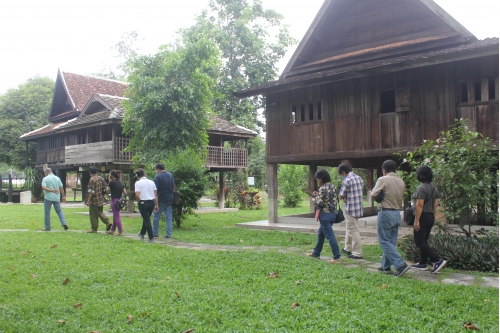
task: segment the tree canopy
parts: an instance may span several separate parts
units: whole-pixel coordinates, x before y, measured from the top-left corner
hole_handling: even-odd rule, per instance
[[[209,114],[215,81],[219,64],[219,53],[217,47],[201,34],[182,44],[161,47],[158,53],[151,55],[134,57],[130,62],[129,88],[126,94],[129,99],[124,103],[125,113],[123,124],[124,131],[133,135],[128,149],[135,150],[136,162],[145,165],[146,161],[166,159],[172,151],[203,147],[207,144],[207,130],[209,126]]]
[[[251,3],[246,0],[211,0],[207,9],[197,17],[195,25],[180,32],[183,38],[200,35],[209,36],[221,51],[222,63],[219,74],[212,106],[213,110],[223,118],[242,126],[255,130],[264,125],[258,118],[258,110],[265,108],[265,100],[259,96],[240,100],[234,97],[233,93],[240,90],[276,79],[278,69],[275,64],[285,55],[286,49],[296,42],[289,34],[287,26],[281,23],[283,16],[273,10],[264,9],[260,0],[255,0]]]
[[[0,133],[3,133],[0,137],[0,161],[14,167],[21,169],[25,167],[26,155],[25,143],[18,139],[23,134],[29,132],[48,124],[47,117],[50,111],[55,83],[51,78],[36,76],[29,79],[17,88],[8,90],[5,94],[0,95]],[[36,145],[32,144],[29,147],[28,156],[30,164],[34,165],[36,158]]]

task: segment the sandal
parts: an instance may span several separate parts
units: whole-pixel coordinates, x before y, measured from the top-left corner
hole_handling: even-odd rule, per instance
[[[337,264],[341,262],[341,260],[339,259],[331,259],[326,261],[329,263],[332,264]]]
[[[115,236],[122,236],[122,233],[119,233]]]
[[[108,231],[105,233],[112,235],[114,235],[114,231]]]

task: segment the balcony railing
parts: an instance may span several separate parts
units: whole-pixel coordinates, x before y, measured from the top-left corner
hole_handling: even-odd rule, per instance
[[[246,168],[248,165],[248,150],[244,148],[231,148],[212,146],[207,146],[208,154],[206,160],[206,167],[215,167],[238,168]]]

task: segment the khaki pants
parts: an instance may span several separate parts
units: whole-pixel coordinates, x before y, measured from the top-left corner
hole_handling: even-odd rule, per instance
[[[90,219],[91,227],[93,231],[97,231],[99,223],[98,222],[98,218],[106,225],[110,223],[108,218],[103,212],[103,206],[96,206],[91,204],[89,207],[89,215]]]
[[[350,215],[344,210],[344,215],[346,224],[345,245],[344,249],[350,252],[356,256],[362,256],[362,243],[359,231],[358,224],[358,218]]]

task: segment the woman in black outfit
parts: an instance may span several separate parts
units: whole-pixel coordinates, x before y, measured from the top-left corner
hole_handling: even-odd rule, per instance
[[[120,170],[111,170],[109,178],[109,184],[106,190],[106,193],[111,194],[111,198],[110,205],[112,209],[113,215],[113,222],[111,230],[106,233],[113,235],[118,226],[118,236],[121,236],[123,231],[122,226],[120,214],[120,210],[115,207],[115,203],[122,197],[122,195],[126,196],[127,194],[126,190],[123,184],[120,180]]]
[[[438,192],[436,188],[432,183],[433,175],[431,168],[427,166],[420,166],[417,171],[417,179],[421,182],[414,195],[415,218],[414,227],[414,238],[416,246],[420,249],[421,255],[420,261],[411,267],[419,270],[428,270],[427,262],[429,258],[432,264],[431,273],[437,273],[440,269],[446,265],[446,261],[438,257],[435,251],[429,246],[428,242],[435,220],[435,216],[437,212],[438,202]]]

